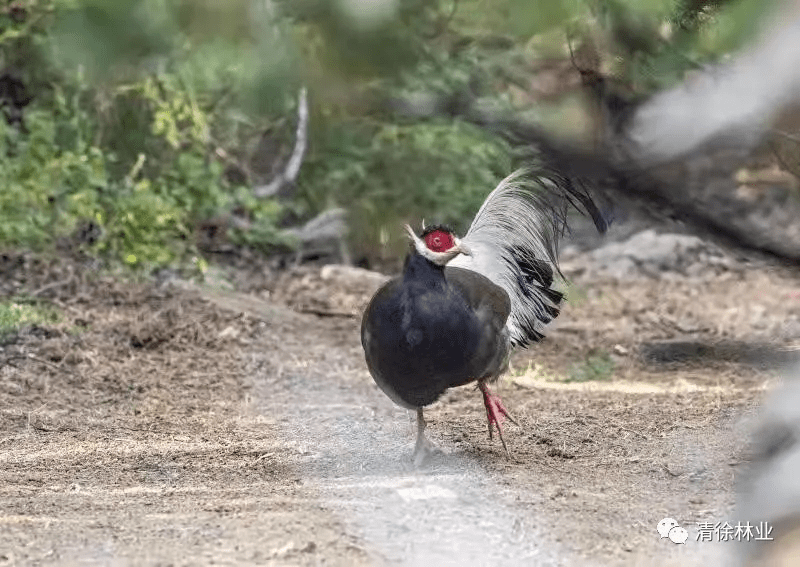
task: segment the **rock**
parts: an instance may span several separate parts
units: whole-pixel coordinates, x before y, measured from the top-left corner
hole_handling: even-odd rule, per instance
[[[664,272],[674,272],[699,274],[703,272],[704,266],[709,264],[710,257],[721,255],[715,248],[694,236],[678,234],[658,234],[652,228],[633,235],[625,241],[610,243],[589,253],[590,261],[595,264],[596,270],[607,275],[620,279],[630,278],[639,275],[657,276]]]
[[[276,301],[287,304],[296,311],[331,316],[358,317],[378,288],[391,278],[382,274],[351,266],[338,264],[329,264],[317,270],[306,267],[298,267],[282,274],[272,298]]]
[[[229,280],[225,270],[216,266],[209,266],[203,275],[204,283],[210,286],[221,290],[234,291],[234,284]]]
[[[328,264],[321,269],[320,276],[322,280],[334,282],[339,284],[347,288],[354,288],[374,293],[382,285],[391,278],[383,274],[357,267],[339,264]]]

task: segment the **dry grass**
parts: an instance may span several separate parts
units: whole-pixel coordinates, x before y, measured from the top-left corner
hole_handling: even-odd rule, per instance
[[[255,296],[215,290],[197,291],[121,282],[63,261],[7,256],[2,263],[3,294],[34,293],[63,313],[59,323],[25,329],[1,348],[0,355],[0,563],[134,562],[311,564],[368,564],[363,544],[320,501],[304,470],[310,454],[285,432],[284,415],[264,413],[257,401],[270,395],[272,408],[297,402],[294,382],[311,370],[356,407],[375,396],[361,357],[357,317],[303,317]],[[577,554],[613,564],[647,564],[662,551],[647,529],[667,514],[685,523],[720,519],[733,503],[735,474],[746,457],[746,427],[738,424],[753,411],[778,374],[772,362],[777,352],[792,353],[790,323],[800,318],[797,280],[787,275],[743,270],[703,280],[583,283],[583,297],[570,302],[546,341],[514,356],[513,371],[498,390],[523,427],[508,426],[506,438],[513,457],[507,461],[498,443],[489,443],[480,396],[469,387],[452,391],[426,412],[432,436],[449,451],[471,455],[525,508],[548,520],[550,533]],[[269,279],[271,294],[287,304],[343,313],[367,302],[367,290],[338,288],[305,269],[290,286],[274,287],[282,278],[243,278],[254,292]],[[600,349],[615,362],[608,380],[565,382],[574,364]],[[378,411],[369,419],[389,419]],[[309,388],[321,387],[305,376]]]
[[[326,554],[347,558],[343,564],[358,564],[363,558],[352,538],[342,538],[337,522],[313,503],[293,466],[298,454],[283,446],[274,419],[256,412],[250,398],[250,351],[270,322],[216,306],[196,292],[120,282],[114,278],[82,276],[65,262],[20,258],[7,262],[6,294],[44,288],[43,295],[64,314],[59,324],[21,329],[0,350],[0,518],[0,564],[40,562],[59,564],[104,562],[126,558],[138,564],[167,560],[204,563],[212,557],[226,557],[229,561],[313,564]],[[76,532],[85,541],[110,542],[99,547],[75,540]]]

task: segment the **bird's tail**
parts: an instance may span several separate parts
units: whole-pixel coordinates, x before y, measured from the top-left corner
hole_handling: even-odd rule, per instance
[[[522,345],[541,339],[544,325],[558,315],[562,294],[551,287],[558,270],[558,243],[567,227],[568,208],[573,207],[590,216],[600,232],[607,230],[609,220],[588,189],[580,180],[563,173],[558,167],[527,167],[503,179],[487,198],[478,212],[462,242],[471,253],[457,257],[449,265],[465,268],[481,273],[506,291],[511,301],[511,313],[507,324],[513,345]]]

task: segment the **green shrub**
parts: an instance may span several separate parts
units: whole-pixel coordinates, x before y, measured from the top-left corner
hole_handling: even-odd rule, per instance
[[[313,151],[306,161],[300,180],[300,192],[314,210],[333,204],[343,205],[350,210],[350,222],[355,244],[360,251],[384,257],[392,257],[406,246],[407,241],[402,229],[403,222],[445,222],[462,232],[487,195],[510,170],[511,162],[507,149],[500,141],[471,125],[459,122],[402,125],[390,124],[371,124],[360,120],[318,129]]]
[[[238,201],[244,193],[228,182],[214,150],[220,143],[241,144],[245,136],[261,128],[251,121],[249,130],[230,126],[249,121],[243,107],[248,92],[259,92],[259,86],[269,82],[255,49],[243,64],[233,66],[235,46],[230,44],[196,50],[181,37],[177,20],[201,36],[191,16],[160,2],[149,2],[150,10],[142,11],[144,4],[131,0],[116,3],[31,0],[20,18],[4,18],[6,11],[0,9],[0,67],[14,64],[20,78],[36,97],[25,110],[22,128],[0,122],[0,244],[44,249],[66,239],[90,252],[136,267],[153,267],[194,256],[193,229],[200,222],[236,207],[259,229],[248,240],[276,238],[277,207],[273,202]],[[74,47],[75,37],[87,38],[86,28],[96,31],[90,42]],[[238,113],[219,104],[225,96],[238,103]],[[93,238],[83,242],[79,231],[93,225]],[[136,30],[131,21],[149,21]],[[223,141],[213,139],[212,133],[225,133]],[[263,73],[251,73],[253,65],[261,66]],[[272,95],[270,104],[287,99]],[[151,65],[155,56],[161,57],[159,65]],[[274,52],[272,62],[285,57]],[[234,97],[227,89],[240,88]],[[30,61],[21,60],[20,53],[26,53]],[[166,29],[172,36],[161,37]]]
[[[3,301],[0,301],[0,342],[17,332],[23,328],[35,325],[44,325],[53,324],[59,322],[61,318],[61,314],[53,307],[25,301],[23,298]]]
[[[680,79],[686,70],[719,57],[752,35],[762,8],[761,0],[678,2],[666,0],[560,0],[548,3],[525,0],[390,0],[378,6],[381,17],[363,22],[358,9],[347,15],[341,8],[359,4],[334,0],[219,0],[117,0],[17,0],[0,7],[0,73],[12,68],[36,97],[24,113],[23,130],[0,123],[0,244],[42,248],[67,238],[89,251],[141,269],[197,256],[193,239],[198,224],[232,209],[247,218],[250,229],[233,228],[232,241],[265,250],[286,243],[277,227],[290,216],[275,201],[254,199],[246,186],[261,184],[291,151],[297,87],[308,84],[312,109],[309,150],[301,171],[296,200],[282,205],[298,218],[308,217],[334,204],[348,208],[356,254],[396,258],[406,245],[402,222],[448,222],[461,232],[493,186],[513,168],[505,144],[472,126],[449,120],[404,125],[371,106],[365,93],[394,96],[417,92],[469,92],[510,106],[510,84],[528,88],[531,56],[563,57],[567,32],[578,47],[584,38],[602,38],[602,58],[626,85],[643,94]],[[562,121],[575,121],[549,108],[538,103],[539,112]],[[81,229],[94,226],[92,239],[81,241]]]

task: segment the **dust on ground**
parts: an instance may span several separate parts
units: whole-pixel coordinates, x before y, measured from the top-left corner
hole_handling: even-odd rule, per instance
[[[51,564],[241,564],[320,565],[426,564],[426,558],[475,559],[474,542],[497,564],[699,565],[722,550],[693,541],[696,522],[725,520],[734,508],[736,475],[746,465],[748,425],[766,391],[780,379],[779,365],[793,361],[799,345],[787,323],[800,317],[800,281],[790,273],[743,267],[692,277],[614,279],[574,278],[566,308],[544,342],[514,356],[510,373],[497,387],[522,427],[507,425],[508,459],[497,441],[489,441],[481,398],[471,386],[453,390],[426,411],[430,435],[444,453],[419,472],[409,466],[414,430],[405,412],[394,407],[374,386],[363,363],[357,314],[371,291],[304,267],[275,276],[228,273],[238,290],[122,281],[64,260],[9,254],[2,258],[2,294],[53,303],[64,315],[58,324],[27,329],[2,341],[0,377],[0,565]],[[688,528],[691,540],[681,547],[659,539],[654,526],[669,515]]]

